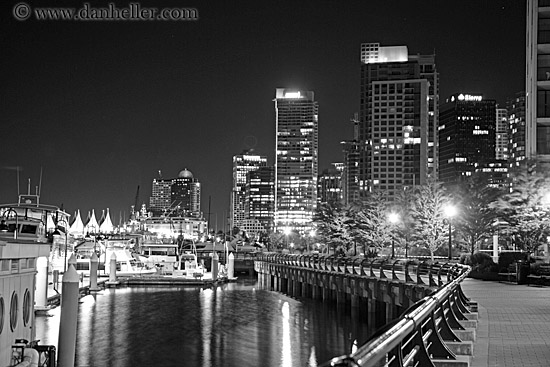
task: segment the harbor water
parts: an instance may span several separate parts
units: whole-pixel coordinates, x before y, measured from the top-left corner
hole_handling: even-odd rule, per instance
[[[367,323],[367,315],[332,304],[306,299],[295,299],[281,293],[258,288],[255,276],[212,287],[182,287],[178,288],[156,287],[140,287],[109,289],[82,298],[80,302],[76,351],[76,366],[82,367],[93,366],[131,367],[142,366],[222,366],[226,367],[261,366],[317,366],[335,356],[350,352],[354,346],[362,344],[375,331]],[[36,338],[43,344],[57,346],[60,311],[59,306],[45,315],[36,317]]]

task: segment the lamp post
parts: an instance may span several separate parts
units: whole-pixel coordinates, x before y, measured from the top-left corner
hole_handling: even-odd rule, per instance
[[[447,217],[449,226],[448,229],[449,229],[448,250],[448,260],[452,260],[452,219],[457,213],[457,209],[454,205],[450,204],[448,204],[444,209],[446,217]]]
[[[54,236],[59,236],[60,232],[58,228],[59,223],[64,223],[65,233],[65,241],[64,260],[64,273],[65,275],[67,264],[67,256],[68,244],[67,240],[68,236],[68,224],[66,220],[62,218],[63,219],[58,220],[56,224],[56,228],[52,234]]]
[[[391,224],[394,225],[398,222],[400,218],[398,213],[393,212],[388,215],[388,219]],[[391,258],[393,259],[395,256],[395,248],[394,244],[395,238],[393,231],[392,234],[392,247]]]
[[[290,227],[285,227],[283,231],[284,231],[285,237],[285,246],[288,250],[288,237],[291,231]]]
[[[313,229],[309,232],[311,243],[312,245],[314,241],[315,240],[313,240],[316,235],[316,231]],[[310,243],[308,240],[307,245],[307,252],[310,253]]]
[[[18,222],[18,217],[17,212],[12,208],[10,208],[5,211],[4,210],[3,216],[7,219],[9,219],[10,212],[14,214],[15,221],[14,238],[16,241],[18,237],[18,227],[19,229]],[[9,231],[9,225],[5,224],[5,220],[2,220],[2,224],[0,226],[0,231],[5,232]]]

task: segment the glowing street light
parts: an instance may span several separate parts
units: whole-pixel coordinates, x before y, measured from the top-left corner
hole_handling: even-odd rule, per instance
[[[449,225],[449,231],[448,252],[448,260],[452,260],[452,219],[457,213],[458,212],[456,206],[452,205],[453,204],[449,204],[444,207],[444,212],[446,217],[447,217]]]
[[[288,248],[288,237],[291,232],[291,228],[289,227],[285,227],[283,230],[285,237],[285,247]]]
[[[399,222],[400,218],[399,214],[394,212],[392,212],[388,215],[388,219],[391,224],[394,225]],[[392,232],[392,247],[391,258],[393,259],[395,256],[395,245],[394,247],[395,238]]]

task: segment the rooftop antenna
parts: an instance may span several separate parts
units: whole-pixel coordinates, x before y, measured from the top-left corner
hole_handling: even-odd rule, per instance
[[[32,179],[28,178],[28,195],[30,195],[31,180]]]
[[[39,186],[38,184],[37,194],[38,198],[40,196],[41,188],[42,179],[43,167],[41,167],[40,175]]]
[[[17,168],[17,186],[18,198],[20,195],[20,183],[19,170],[19,166],[15,167]]]

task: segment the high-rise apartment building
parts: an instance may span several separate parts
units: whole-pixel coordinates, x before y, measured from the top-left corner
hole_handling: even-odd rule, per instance
[[[480,95],[464,94],[454,94],[440,108],[439,145],[439,180],[448,185],[456,184],[473,173],[479,168],[494,164],[496,153],[496,101],[485,99]]]
[[[317,203],[318,149],[318,104],[314,99],[314,93],[310,91],[305,91],[277,88],[275,97],[276,147],[275,178],[275,225],[277,229],[288,227],[301,231],[310,230]]]
[[[361,45],[361,83],[358,131],[359,167],[357,187],[360,193],[351,193],[349,183],[346,189],[348,198],[365,196],[372,191],[383,190],[391,200],[399,191],[425,182],[429,174],[437,175],[438,75],[435,66],[435,56],[408,55],[407,46],[381,46],[376,42]],[[348,144],[348,158],[352,147]]]
[[[507,160],[508,158],[508,120],[508,113],[507,109],[503,108],[497,108],[496,111],[497,116],[496,117],[495,144],[495,158],[498,160]]]
[[[247,175],[247,181],[245,191],[245,215],[248,220],[254,220],[260,223],[265,233],[270,233],[274,227],[275,203],[275,188],[274,167],[270,166],[262,166],[256,170],[250,171]]]
[[[161,178],[157,179],[153,179],[152,188],[152,195],[150,198],[149,206],[154,215],[158,216],[165,212],[170,208],[171,204],[171,193],[172,179],[164,179]]]
[[[332,163],[332,167],[323,171],[319,176],[318,181],[318,204],[327,203],[333,205],[343,204],[343,191],[342,189],[344,165],[343,163]]]
[[[152,195],[150,198],[150,210],[155,217],[160,216],[168,216],[193,217],[198,218],[203,216],[200,208],[201,192],[201,184],[193,175],[189,170],[185,169],[180,171],[177,178],[167,179],[154,179],[152,185]]]
[[[358,113],[354,113],[354,118],[350,120],[353,125],[353,139],[344,141],[341,142],[344,157],[342,177],[342,200],[344,205],[348,205],[360,200],[359,176],[360,168],[359,164],[361,156],[360,154],[359,129],[359,120]]]
[[[521,92],[507,101],[508,121],[509,126],[508,129],[508,167],[510,171],[513,171],[519,167],[522,161],[526,160],[526,123],[525,112],[526,114],[525,105],[525,93]]]
[[[179,172],[178,177],[174,179],[171,188],[171,192],[172,208],[177,216],[203,217],[200,209],[201,185],[199,181],[193,177],[193,175],[189,170],[185,169]]]
[[[535,159],[541,164],[550,166],[550,0],[527,0],[526,45],[526,91],[525,102],[526,112],[525,117],[526,121],[525,130],[525,154],[527,159]]]
[[[246,213],[246,193],[245,189],[247,182],[247,177],[248,173],[256,170],[267,165],[267,157],[262,155],[257,154],[252,150],[242,152],[241,154],[233,156],[233,180],[231,200],[230,223],[231,227],[241,227],[243,220],[248,219]]]

